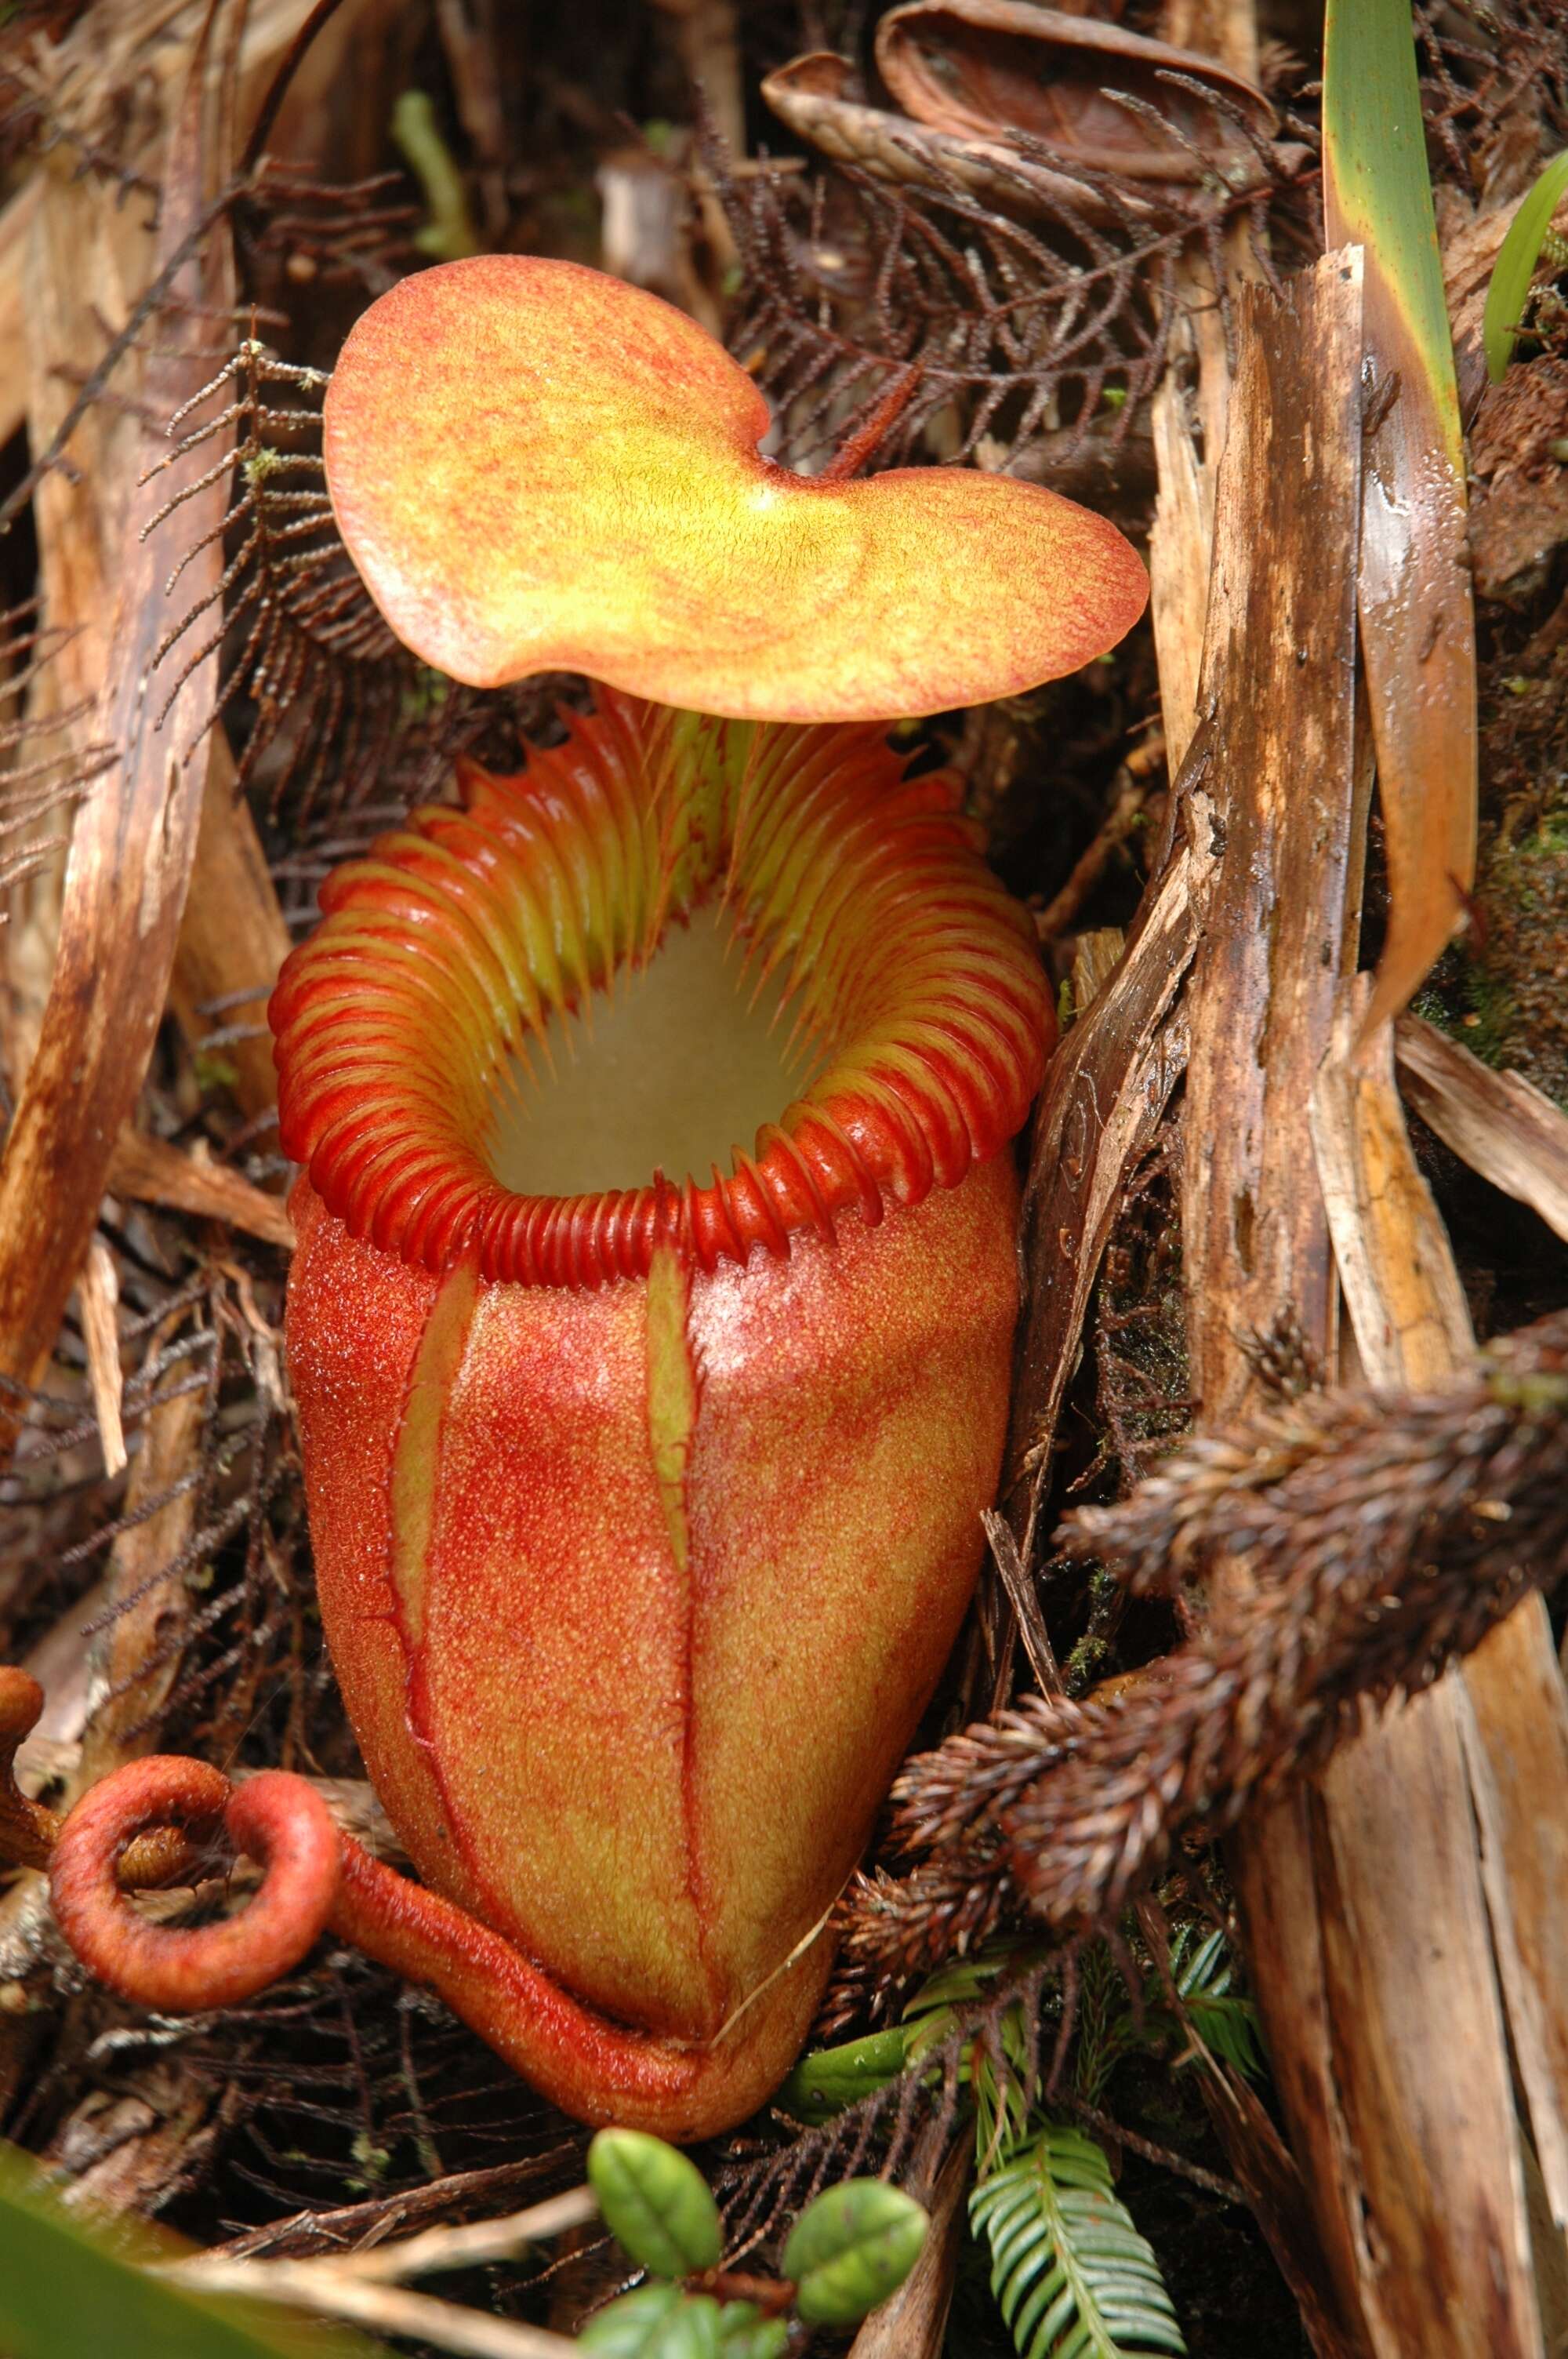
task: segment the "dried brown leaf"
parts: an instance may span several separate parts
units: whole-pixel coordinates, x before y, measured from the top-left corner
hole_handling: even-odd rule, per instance
[[[1113,23],[1034,5],[1031,0],[911,0],[882,16],[876,31],[876,61],[882,79],[909,115],[935,129],[961,136],[1032,135],[1064,160],[1136,179],[1192,183],[1217,172],[1236,186],[1260,171],[1260,149],[1277,127],[1275,111],[1261,91],[1207,57],[1141,36]]]

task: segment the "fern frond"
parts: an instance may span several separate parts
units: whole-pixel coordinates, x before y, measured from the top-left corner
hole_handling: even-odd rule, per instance
[[[971,2229],[986,2235],[992,2256],[991,2285],[1021,2359],[1128,2359],[1149,2353],[1185,2354],[1185,2347],[1157,2260],[1113,2190],[1108,2158],[1099,2147],[1074,2126],[1047,2123],[977,2186],[968,2201]]]
[[[1189,2012],[1201,2038],[1214,2058],[1241,2075],[1257,2082],[1266,2078],[1267,2070],[1260,2040],[1257,2012],[1252,2003],[1235,1993],[1201,1996],[1189,2002]]]
[[[1032,1968],[1044,1976],[1046,1952],[1004,1940],[987,1945],[976,1957],[956,1961],[928,1979],[906,2005],[903,2027],[906,2069],[920,2070],[954,2040],[968,2021],[971,2031],[961,2050],[960,2076],[976,2107],[977,2150],[982,2173],[1000,2153],[1011,2149],[1026,2133],[1030,2119],[1039,1996],[1026,1994],[987,2009],[983,2003],[1004,1975],[1010,1982]]]
[[[154,522],[173,515],[202,485],[232,473],[232,494],[222,525],[185,550],[168,582],[172,592],[193,557],[221,533],[229,559],[220,582],[169,625],[155,660],[178,651],[164,711],[193,668],[217,649],[223,661],[216,712],[244,716],[236,742],[239,788],[266,768],[274,814],[287,798],[292,830],[297,836],[323,797],[333,819],[385,785],[395,755],[420,734],[438,733],[451,701],[445,689],[400,646],[368,596],[337,534],[319,446],[323,374],[282,360],[253,334],[224,357],[209,385],[168,423],[172,447],[161,468],[228,434],[233,441],[195,484],[176,493]],[[216,414],[189,425],[195,404],[219,393],[226,397]]]
[[[1076,2038],[1073,2068],[1074,2086],[1078,2098],[1090,2104],[1099,2104],[1114,2070],[1129,2051],[1148,2043],[1148,2006],[1142,2004],[1136,2012],[1126,2004],[1127,1984],[1108,1945],[1101,1943],[1086,1944],[1080,1962],[1077,2003]]]
[[[1186,1928],[1178,1936],[1171,1956],[1179,1991],[1200,2037],[1215,2057],[1243,2075],[1260,2081],[1266,2072],[1255,2004],[1233,1988],[1235,1971],[1223,1930],[1216,1928],[1186,1955],[1192,1929]]]

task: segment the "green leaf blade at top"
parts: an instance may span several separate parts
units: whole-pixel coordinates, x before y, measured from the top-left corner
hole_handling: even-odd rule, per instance
[[[1327,0],[1324,95],[1325,187],[1328,245],[1361,243],[1368,248],[1368,310],[1375,279],[1406,324],[1409,342],[1420,361],[1420,397],[1431,407],[1451,464],[1462,465],[1462,437],[1448,315],[1425,141],[1412,25],[1408,0]]]

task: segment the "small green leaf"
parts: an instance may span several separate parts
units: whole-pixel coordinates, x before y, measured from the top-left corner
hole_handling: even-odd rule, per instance
[[[628,2129],[601,2130],[589,2144],[587,2174],[609,2227],[634,2262],[659,2276],[674,2279],[717,2266],[722,2255],[722,2230],[718,2208],[698,2169],[686,2156],[655,2136]]]
[[[788,2342],[788,2324],[781,2318],[764,2318],[755,2303],[735,2300],[725,2304],[719,2316],[719,2359],[781,2359]]]
[[[851,2324],[885,2299],[905,2279],[920,2251],[929,2224],[924,2208],[901,2190],[880,2180],[851,2180],[819,2196],[803,2212],[789,2237],[783,2258],[784,2273],[796,2281],[798,2314],[810,2323]]]
[[[1521,317],[1554,211],[1568,187],[1568,155],[1567,151],[1550,161],[1517,209],[1495,262],[1484,306],[1482,334],[1489,377],[1495,384],[1503,378],[1511,358]]]
[[[824,2122],[844,2108],[884,2086],[903,2070],[905,2060],[905,2033],[896,2027],[805,2056],[776,2093],[773,2103],[795,2118],[810,2123]]]
[[[721,2343],[719,2304],[710,2296],[689,2296],[675,2284],[648,2285],[610,2305],[591,2321],[579,2338],[581,2348],[604,2359],[729,2359],[729,2346]]]

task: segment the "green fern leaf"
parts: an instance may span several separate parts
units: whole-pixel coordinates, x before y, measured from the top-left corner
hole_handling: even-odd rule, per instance
[[[1113,2190],[1108,2158],[1094,2142],[1075,2127],[1048,2123],[977,2186],[968,2203],[971,2227],[989,2241],[992,2259],[991,2286],[1021,2359],[1134,2359],[1134,2354],[1184,2354],[1185,2347],[1157,2260]]]
[[[1218,1994],[1187,2001],[1194,2024],[1211,2054],[1240,2074],[1259,2082],[1265,2077],[1265,2065],[1260,2041],[1257,2013],[1253,2004],[1237,1994]]]
[[[1178,1987],[1197,2030],[1211,2053],[1240,2074],[1260,2081],[1266,2076],[1256,2006],[1232,1988],[1234,1970],[1223,1931],[1216,1929],[1184,1958],[1185,1940],[1179,1940],[1173,1952]]]

